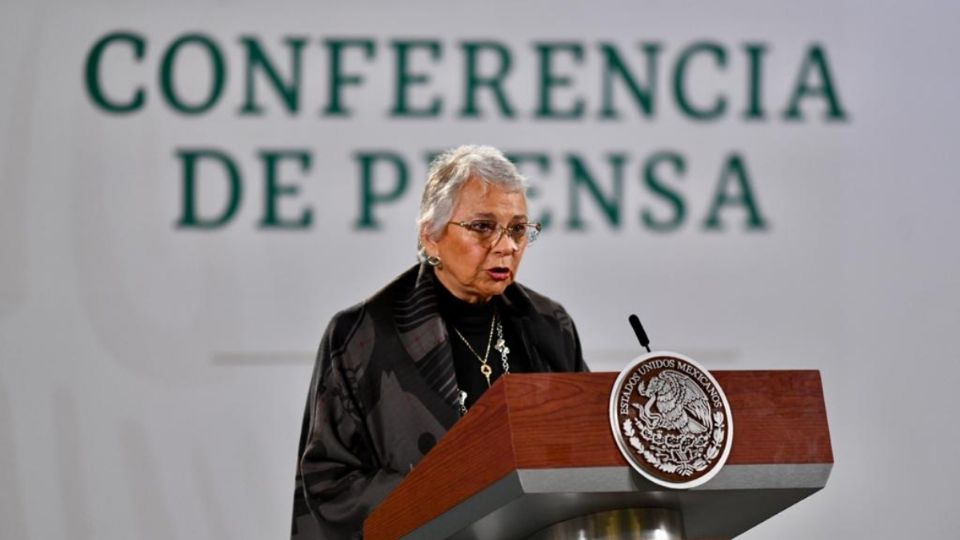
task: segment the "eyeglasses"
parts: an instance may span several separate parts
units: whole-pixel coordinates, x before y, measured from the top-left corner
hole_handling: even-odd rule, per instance
[[[519,244],[525,241],[528,243],[534,242],[538,237],[542,227],[541,223],[518,223],[507,226],[502,226],[496,222],[491,220],[476,220],[472,221],[450,222],[450,224],[456,225],[466,229],[475,235],[481,242],[488,243],[489,247],[498,244],[505,233],[515,242]]]

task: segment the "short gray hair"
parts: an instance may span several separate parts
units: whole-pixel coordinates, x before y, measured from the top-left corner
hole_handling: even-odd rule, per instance
[[[418,235],[424,233],[431,238],[436,239],[452,215],[456,201],[464,184],[471,178],[477,178],[491,185],[496,185],[509,191],[519,191],[525,194],[529,182],[504,155],[500,150],[489,146],[466,145],[446,151],[435,158],[431,164],[421,201],[418,222]]]

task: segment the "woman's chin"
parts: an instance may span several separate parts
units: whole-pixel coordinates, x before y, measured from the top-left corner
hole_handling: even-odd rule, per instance
[[[512,283],[512,278],[507,280],[490,281],[485,283],[482,289],[481,294],[489,298],[490,297],[497,296],[503,294],[506,288]]]

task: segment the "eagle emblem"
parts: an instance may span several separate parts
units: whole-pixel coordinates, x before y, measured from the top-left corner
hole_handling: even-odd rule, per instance
[[[685,434],[700,434],[712,429],[711,411],[707,397],[703,390],[688,376],[673,370],[664,370],[644,386],[642,379],[638,385],[637,393],[648,398],[647,403],[641,408],[637,403],[631,404],[639,410],[638,417],[648,428],[663,428]],[[657,412],[652,412],[655,407]]]
[[[617,443],[628,462],[645,477],[661,485],[677,488],[695,487],[709,480],[719,471],[726,459],[732,444],[732,420],[727,399],[716,380],[693,360],[676,353],[654,352],[634,360],[619,376],[611,395],[611,426]]]

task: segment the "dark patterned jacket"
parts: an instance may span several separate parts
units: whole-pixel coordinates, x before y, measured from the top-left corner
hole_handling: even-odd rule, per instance
[[[426,265],[412,267],[368,300],[334,316],[321,341],[307,401],[300,440],[291,538],[332,540],[361,538],[363,520],[389,493],[460,417],[457,387],[450,343],[437,307],[434,272]],[[512,335],[519,335],[533,371],[586,371],[575,325],[561,305],[521,285],[515,283],[507,288],[500,302],[504,324],[514,325]]]

